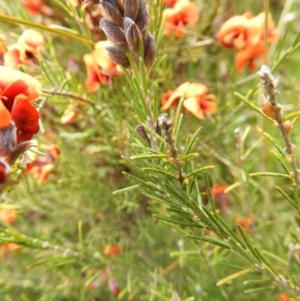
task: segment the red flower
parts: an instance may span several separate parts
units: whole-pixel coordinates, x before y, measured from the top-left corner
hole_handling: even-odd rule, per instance
[[[9,163],[13,163],[19,154],[28,148],[28,144],[21,143],[29,140],[39,131],[39,114],[31,102],[41,94],[41,84],[34,78],[22,72],[6,67],[0,66],[0,158],[4,158]]]
[[[183,106],[186,110],[190,112],[200,119],[205,119],[204,113],[209,113],[211,114],[215,112],[217,108],[217,104],[215,102],[216,97],[212,94],[208,94],[208,88],[204,84],[198,83],[192,83],[186,82],[178,87],[173,91],[169,91],[163,94],[162,99],[162,105],[161,110],[166,110],[173,106],[177,106],[181,98],[185,99]]]
[[[50,8],[43,3],[43,0],[22,0],[23,3],[27,8],[30,14],[33,15],[42,14],[51,15],[52,11]]]
[[[189,0],[182,0],[174,1],[166,0],[166,4],[171,8],[167,8],[163,11],[164,33],[167,37],[173,33],[177,37],[183,37],[185,34],[185,28],[188,24],[191,28],[195,28],[200,16],[197,5]]]
[[[120,251],[118,247],[115,245],[105,245],[103,248],[103,252],[109,257],[118,256],[120,255]]]

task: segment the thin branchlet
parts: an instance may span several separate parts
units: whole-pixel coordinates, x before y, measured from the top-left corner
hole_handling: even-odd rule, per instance
[[[165,137],[165,141],[168,149],[168,153],[172,160],[178,171],[177,179],[182,184],[186,177],[184,173],[183,174],[182,162],[178,157],[178,150],[175,145],[174,142],[171,131],[172,129],[172,120],[168,120],[168,115],[164,113],[163,113],[158,116],[157,123],[158,126],[162,131]]]
[[[285,150],[287,154],[287,160],[290,164],[292,168],[294,181],[299,194],[300,185],[299,172],[294,154],[295,150],[295,145],[291,142],[289,122],[285,122],[282,114],[281,107],[278,103],[276,97],[278,94],[276,87],[278,83],[278,79],[274,77],[269,68],[265,65],[263,65],[258,73],[260,77],[261,81],[260,83],[263,88],[264,86],[267,95],[266,99],[268,104],[272,107],[273,111],[272,118],[274,118],[277,124],[285,143]]]

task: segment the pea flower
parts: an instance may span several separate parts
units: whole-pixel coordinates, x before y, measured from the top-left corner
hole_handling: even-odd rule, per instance
[[[112,78],[118,74],[116,67],[117,66],[111,59],[108,55],[104,47],[111,45],[106,41],[101,41],[95,44],[95,49],[90,53],[84,55],[83,59],[86,66],[87,73],[87,77],[85,81],[85,85],[88,91],[95,92],[99,88],[100,84],[105,84],[111,81]]]
[[[16,212],[14,208],[2,208],[4,209],[0,209],[0,221],[1,221],[7,224],[13,224],[17,217]]]
[[[199,11],[195,3],[189,0],[185,0],[171,1],[169,0],[165,2],[169,7],[164,10],[162,18],[164,23],[164,35],[169,36],[172,34],[179,38],[185,36],[186,32],[185,26],[189,26],[194,29],[200,17]]]
[[[229,208],[230,201],[230,197],[229,196],[226,192],[226,189],[229,187],[226,185],[215,184],[211,189],[212,196],[215,200],[218,206],[222,212],[227,213]]]
[[[280,35],[270,14],[268,16],[268,32],[266,38],[264,31],[265,13],[261,13],[255,17],[253,17],[251,12],[247,12],[240,16],[235,16],[226,21],[222,26],[217,34],[218,39],[224,47],[236,48],[238,51],[235,62],[235,67],[238,72],[242,71],[242,70],[247,63],[250,70],[252,70],[256,68],[254,61],[261,58],[265,51],[265,38],[270,44],[276,43],[279,39]]]
[[[38,64],[39,60],[39,53],[41,48],[45,43],[43,35],[37,31],[32,29],[26,29],[23,33],[19,38],[16,44],[8,46],[8,51],[4,55],[4,65],[11,68],[18,69],[18,65],[23,64]]]
[[[183,105],[183,107],[194,115],[199,119],[203,120],[205,117],[204,113],[214,114],[217,108],[217,104],[215,103],[216,97],[212,94],[208,94],[208,90],[207,86],[201,83],[194,83],[186,82],[178,87],[173,91],[169,91],[163,94],[162,99],[162,105],[161,110],[166,110],[172,107],[177,106],[181,98],[185,98]]]
[[[26,74],[16,70],[2,66],[0,66],[0,158],[9,164],[13,164],[19,155],[31,146],[30,140],[34,134],[38,133],[39,129],[39,114],[36,109],[30,102],[36,98],[41,94],[42,86],[36,79]]]
[[[60,154],[60,148],[56,145],[52,145],[45,147],[45,156],[36,156],[31,163],[27,163],[26,168],[26,172],[27,174],[32,173],[34,177],[37,181],[37,184],[40,185],[44,183],[49,177],[55,166]]]
[[[43,0],[22,0],[22,2],[27,8],[29,13],[34,16],[35,15],[41,14],[50,15],[52,14],[52,11],[49,7],[45,5]]]
[[[251,214],[245,218],[236,218],[236,221],[239,225],[240,223],[241,228],[243,229],[245,233],[248,233],[252,224],[253,224],[253,215]]]

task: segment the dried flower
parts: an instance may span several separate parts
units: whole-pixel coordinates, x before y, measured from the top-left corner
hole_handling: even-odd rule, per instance
[[[65,125],[69,124],[73,124],[77,118],[77,114],[75,110],[74,105],[70,104],[72,105],[69,105],[67,109],[66,109],[61,117],[61,124]]]
[[[173,1],[171,4],[171,8],[167,8],[163,11],[164,33],[167,36],[173,34],[177,37],[183,37],[186,33],[185,27],[188,25],[192,28],[196,28],[195,27],[200,17],[199,11],[195,3],[188,0],[179,0],[173,4]]]
[[[217,34],[217,37],[224,47],[232,47],[238,50],[235,63],[236,69],[239,73],[247,63],[250,70],[255,69],[254,61],[261,58],[265,51],[265,38],[270,43],[276,43],[278,40],[280,35],[274,24],[274,22],[271,15],[268,16],[268,32],[267,37],[265,37],[264,30],[265,15],[263,12],[254,18],[250,12],[246,12],[241,16],[235,16],[226,21],[222,26]]]
[[[173,91],[169,91],[163,94],[162,99],[162,105],[161,110],[166,110],[173,106],[177,106],[181,98],[185,98],[183,105],[184,108],[200,119],[205,119],[204,113],[209,113],[211,114],[215,112],[217,108],[217,104],[215,103],[216,97],[212,94],[207,94],[208,90],[207,86],[203,84],[199,83],[192,83],[186,82],[178,87]]]

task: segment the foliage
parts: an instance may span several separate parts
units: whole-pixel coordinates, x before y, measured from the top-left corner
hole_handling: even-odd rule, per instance
[[[36,78],[44,86],[41,95],[34,103],[40,114],[40,133],[35,136],[37,147],[27,144],[17,162],[0,162],[0,167],[8,176],[1,188],[0,218],[2,225],[0,230],[2,275],[0,282],[0,295],[6,300],[167,300],[295,300],[300,296],[299,259],[299,226],[300,218],[298,154],[298,129],[299,107],[297,103],[300,35],[298,31],[299,21],[295,16],[299,5],[296,1],[264,1],[264,5],[255,1],[213,1],[213,5],[201,0],[192,1],[200,12],[200,21],[188,23],[186,28],[177,28],[176,34],[166,33],[163,21],[173,20],[171,1],[148,0],[151,21],[149,25],[145,10],[130,10],[131,19],[123,22],[128,10],[119,8],[115,1],[44,1],[37,14],[30,11],[27,1],[0,1],[0,26],[7,45],[15,45],[25,29],[32,28],[41,32],[46,42],[37,52],[26,50],[27,60],[18,65],[19,70]],[[281,39],[277,42],[263,40],[265,62],[255,60],[256,69],[237,72],[234,65],[234,49],[225,49],[216,37],[223,23],[234,15],[242,15],[246,9],[255,14],[272,12]],[[106,69],[102,66],[105,55],[98,41],[110,40],[113,44],[105,47],[114,62]],[[94,2],[100,2],[102,10],[100,29]],[[88,80],[93,81],[96,64],[99,80],[91,91]],[[124,1],[130,5],[147,5],[142,1]],[[268,36],[268,24],[264,24],[264,36]],[[107,10],[116,12],[109,17]],[[196,86],[200,95],[193,94]],[[202,84],[193,86],[185,82]],[[88,64],[90,57],[96,60]],[[165,105],[168,111],[160,111]]]

